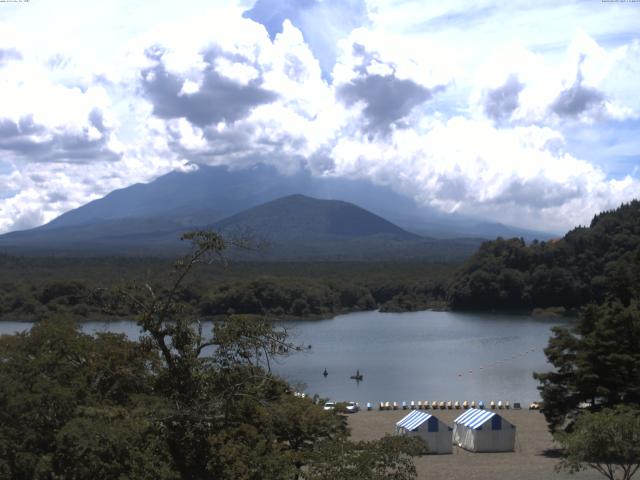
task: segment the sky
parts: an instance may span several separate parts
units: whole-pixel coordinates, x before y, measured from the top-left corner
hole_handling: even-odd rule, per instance
[[[594,214],[640,196],[640,3],[596,0],[539,1],[311,0],[76,1],[33,0],[24,2],[0,2],[0,233],[33,227],[119,188],[152,180],[173,170],[194,170],[200,163],[244,168],[257,163],[273,164],[285,175],[305,168],[314,175],[368,179],[437,209],[550,232],[560,232],[589,223]]]

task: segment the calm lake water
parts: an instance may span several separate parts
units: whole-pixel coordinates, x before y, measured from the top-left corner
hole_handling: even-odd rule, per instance
[[[271,367],[292,384],[305,384],[304,391],[337,400],[352,400],[361,402],[437,400],[505,400],[527,403],[540,398],[531,372],[549,370],[542,348],[547,346],[551,326],[568,323],[560,319],[546,320],[526,316],[422,311],[410,313],[391,313],[369,312],[353,313],[319,321],[299,321],[280,323],[289,330],[294,342],[306,346],[304,350],[279,361]],[[133,321],[110,322],[88,322],[83,325],[84,331],[91,333],[107,330],[124,334],[135,340],[140,330]],[[29,324],[13,322],[0,322],[0,333],[12,333],[29,328]],[[358,382],[349,378],[358,370],[365,378]],[[326,379],[322,374],[325,368],[329,371]]]

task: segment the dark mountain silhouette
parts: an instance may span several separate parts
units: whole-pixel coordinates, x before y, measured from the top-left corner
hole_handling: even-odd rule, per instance
[[[216,223],[212,226],[215,230],[227,232],[239,229],[246,229],[262,236],[268,236],[276,239],[300,239],[306,241],[312,241],[327,237],[365,237],[375,235],[384,235],[397,240],[418,240],[419,236],[406,231],[379,216],[348,202],[333,200],[321,200],[298,194],[277,199],[241,212]]]
[[[491,223],[454,214],[447,214],[417,204],[411,199],[395,192],[389,187],[374,184],[365,180],[313,176],[307,171],[301,170],[291,175],[282,175],[273,167],[260,164],[249,168],[236,170],[225,167],[198,166],[197,170],[188,172],[171,172],[147,184],[136,184],[126,188],[114,191],[102,198],[65,213],[39,229],[49,229],[125,219],[135,219],[134,224],[140,219],[155,219],[152,223],[165,230],[162,224],[184,226],[207,225],[260,204],[291,194],[305,194],[315,198],[341,200],[354,203],[414,233],[435,238],[474,237],[492,239],[498,236],[546,239],[555,235],[510,227],[497,223]],[[128,230],[127,222],[121,224],[111,223],[112,228]]]
[[[468,257],[482,241],[478,239],[444,240],[427,238],[408,232],[379,216],[348,202],[316,199],[302,195],[290,195],[248,209],[211,224],[197,227],[219,231],[229,238],[250,236],[254,243],[266,247],[256,251],[239,251],[234,254],[237,258],[257,260],[374,260],[386,259],[417,259],[437,261],[458,260]],[[186,228],[177,222],[161,221],[157,218],[141,219],[110,219],[84,224],[42,228],[20,232],[13,232],[0,237],[0,249],[13,253],[18,252],[73,255],[82,254],[97,254],[174,255],[186,247],[178,239]]]
[[[207,226],[227,230],[240,228],[240,224],[281,245],[296,240],[298,245],[316,245],[318,255],[323,256],[329,251],[328,244],[339,245],[338,236],[353,237],[350,245],[342,249],[352,256],[358,248],[365,248],[363,237],[377,236],[391,242],[416,242],[419,237],[440,238],[469,237],[461,244],[478,245],[476,238],[495,238],[492,232],[504,236],[549,238],[549,235],[515,229],[499,224],[483,223],[455,215],[447,215],[424,207],[384,186],[376,185],[368,181],[314,176],[303,170],[291,175],[280,174],[275,168],[263,164],[236,171],[225,167],[198,166],[195,171],[169,173],[147,184],[138,184],[116,191],[60,216],[44,226],[0,236],[0,249],[7,251],[50,253],[79,251],[101,253],[162,253],[180,248],[176,239],[181,232]],[[324,203],[309,197],[337,201]],[[287,215],[277,215],[278,211],[286,207]],[[408,250],[401,248],[402,255],[408,255]],[[295,254],[305,256],[298,248]],[[393,247],[389,243],[383,251]]]

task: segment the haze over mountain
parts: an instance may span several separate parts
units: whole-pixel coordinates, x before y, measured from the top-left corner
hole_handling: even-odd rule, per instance
[[[249,168],[232,170],[224,166],[215,167],[200,165],[195,170],[187,172],[174,171],[146,184],[138,184],[112,192],[102,198],[65,213],[39,229],[52,229],[126,219],[161,219],[160,223],[175,224],[188,226],[209,224],[246,209],[283,196],[294,194],[305,194],[317,198],[342,200],[354,203],[415,233],[436,238],[447,238],[465,236],[493,239],[497,236],[521,236],[527,239],[553,237],[547,233],[525,230],[453,214],[445,214],[437,210],[418,205],[415,201],[384,186],[376,185],[368,181],[331,177],[314,177],[307,171],[301,170],[291,175],[281,175],[274,167],[261,164]]]
[[[232,254],[237,258],[256,260],[348,260],[415,259],[435,261],[459,260],[470,255],[480,243],[479,239],[446,240],[427,238],[408,232],[379,216],[348,202],[333,200],[321,200],[298,194],[293,194],[247,209],[211,224],[199,224],[192,227],[215,230],[230,238],[248,237],[257,245],[264,247],[256,251],[238,251]],[[174,255],[186,247],[178,239],[187,228],[177,220],[161,221],[160,217],[150,218],[112,218],[54,227],[49,226],[27,231],[10,233],[0,237],[0,247],[10,252],[45,253],[93,255],[97,254]]]

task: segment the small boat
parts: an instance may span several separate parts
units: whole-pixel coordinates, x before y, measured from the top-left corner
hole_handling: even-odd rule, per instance
[[[350,378],[355,380],[360,381],[363,379],[363,375],[357,370],[356,374],[351,376]]]
[[[326,368],[325,367],[323,374],[324,377],[327,377],[328,376],[328,372]]]

